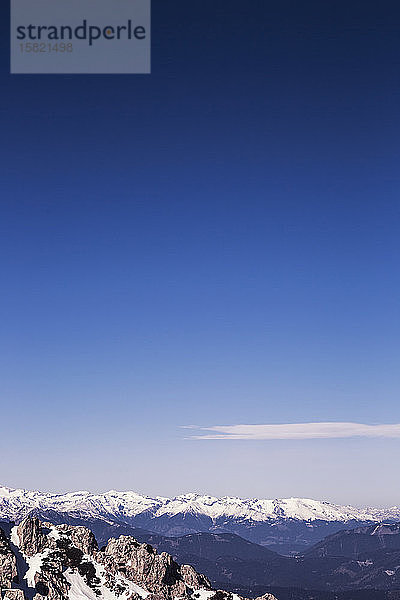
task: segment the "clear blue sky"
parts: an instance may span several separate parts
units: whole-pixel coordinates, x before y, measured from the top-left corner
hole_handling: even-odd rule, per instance
[[[400,439],[282,440],[273,441],[187,440],[185,426],[353,421],[368,424],[399,423],[399,306],[400,10],[395,2],[223,2],[153,1],[153,74],[149,76],[9,76],[7,38],[1,40],[1,208],[0,221],[1,331],[0,398],[1,404],[0,471],[2,484],[53,490],[118,488],[165,495],[188,491],[272,497],[297,495],[364,504],[398,504],[398,479],[392,471],[399,458]]]

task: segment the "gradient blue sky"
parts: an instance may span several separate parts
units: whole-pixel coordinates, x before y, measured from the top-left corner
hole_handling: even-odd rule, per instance
[[[153,72],[151,76],[9,76],[7,38],[1,40],[1,208],[0,221],[1,330],[0,399],[1,403],[0,478],[4,485],[50,490],[85,489],[131,489],[150,494],[170,495],[187,491],[266,497],[305,496],[358,504],[392,505],[400,502],[397,474],[400,439],[363,438],[308,440],[189,440],[185,425],[200,426],[348,421],[367,424],[400,424],[399,391],[399,259],[400,9],[395,2],[218,2],[206,0],[197,3],[153,1]]]

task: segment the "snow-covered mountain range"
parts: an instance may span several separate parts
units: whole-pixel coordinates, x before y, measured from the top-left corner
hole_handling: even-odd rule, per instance
[[[378,509],[336,505],[328,502],[295,498],[270,500],[266,499],[243,499],[232,497],[218,498],[206,495],[186,494],[172,498],[144,496],[131,491],[123,492],[111,491],[100,494],[85,492],[74,492],[63,494],[54,494],[0,487],[0,521],[14,521],[18,523],[29,514],[56,524],[84,525],[91,528],[100,543],[106,543],[108,539],[122,534],[138,536],[138,529],[164,536],[181,536],[200,532],[219,533],[232,533],[248,540],[265,546],[282,554],[301,552],[326,537],[340,530],[381,522],[400,522],[400,508]]]
[[[96,494],[84,491],[61,494],[55,494],[0,487],[0,519],[18,521],[25,517],[27,513],[35,509],[78,515],[89,518],[103,518],[131,525],[138,525],[137,518],[141,516],[148,520],[163,517],[171,518],[180,515],[189,515],[208,518],[215,522],[232,519],[253,522],[268,522],[287,519],[312,522],[317,520],[330,522],[337,521],[345,523],[349,521],[371,522],[390,521],[400,521],[400,507],[394,507],[385,509],[371,508],[357,508],[350,506],[342,506],[323,501],[297,498],[281,499],[242,499],[235,497],[225,497],[219,498],[206,495],[192,494],[181,495],[173,498],[144,496],[131,491],[123,492],[112,491]]]

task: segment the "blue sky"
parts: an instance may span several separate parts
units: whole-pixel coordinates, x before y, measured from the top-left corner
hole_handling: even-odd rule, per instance
[[[6,40],[1,57],[2,182],[0,226],[1,320],[0,398],[3,424],[0,445],[1,480],[5,485],[50,489],[132,489],[151,494],[173,494],[186,491],[272,497],[296,495],[363,504],[398,504],[398,485],[392,470],[399,456],[398,438],[246,440],[193,440],[186,425],[201,427],[331,422],[370,424],[400,424],[399,396],[399,117],[400,11],[392,3],[288,2],[280,8],[268,2],[247,6],[235,0],[225,5],[206,0],[196,8],[180,0],[170,6],[153,1],[153,72],[151,76],[9,76]]]

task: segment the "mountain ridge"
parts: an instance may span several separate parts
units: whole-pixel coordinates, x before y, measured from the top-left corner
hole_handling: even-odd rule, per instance
[[[179,495],[171,498],[160,496],[153,497],[130,491],[121,492],[114,490],[102,493],[94,493],[86,491],[70,492],[60,494],[11,488],[0,485],[0,518],[8,517],[18,520],[25,511],[37,508],[71,513],[76,512],[93,516],[110,517],[125,522],[131,518],[146,514],[154,518],[165,516],[172,517],[179,514],[196,514],[207,517],[213,521],[223,518],[247,519],[254,522],[275,521],[282,519],[288,519],[306,521],[361,521],[380,522],[385,520],[400,521],[400,507],[380,508],[367,507],[361,508],[305,498],[286,498],[276,499],[240,498],[232,496],[217,497],[204,494],[191,493]]]
[[[30,514],[55,524],[65,523],[88,526],[94,531],[98,540],[104,542],[119,533],[135,534],[138,529],[165,536],[176,537],[202,532],[217,533],[232,533],[284,555],[291,555],[303,552],[326,537],[342,530],[384,522],[394,523],[400,521],[400,509],[396,507],[387,509],[359,508],[338,505],[324,501],[296,498],[270,500],[266,499],[244,499],[226,496],[222,498],[198,494],[183,494],[174,498],[144,496],[133,491],[119,492],[113,490],[100,494],[85,491],[59,494],[0,487],[0,520],[18,523]]]

